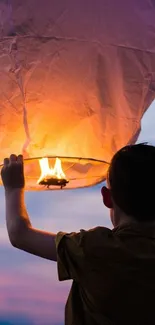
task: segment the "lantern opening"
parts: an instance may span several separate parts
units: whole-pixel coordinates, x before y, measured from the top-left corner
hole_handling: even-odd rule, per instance
[[[48,187],[53,185],[54,186],[59,186],[62,188],[69,182],[66,178],[66,176],[62,169],[61,160],[58,158],[56,158],[54,168],[50,168],[48,158],[41,158],[43,159],[39,159],[39,166],[40,164],[41,173],[40,177],[37,182],[37,184],[42,185],[44,185]]]

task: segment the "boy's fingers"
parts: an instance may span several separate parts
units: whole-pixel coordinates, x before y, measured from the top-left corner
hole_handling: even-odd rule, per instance
[[[7,166],[9,163],[9,158],[5,158],[4,161],[4,166]]]
[[[17,160],[17,162],[23,163],[23,156],[22,155],[18,155]]]
[[[10,157],[10,163],[18,161],[17,160],[17,156],[15,154],[11,154]]]

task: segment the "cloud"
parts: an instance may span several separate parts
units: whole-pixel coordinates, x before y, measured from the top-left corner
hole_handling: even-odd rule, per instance
[[[17,314],[16,315],[12,314],[8,315],[9,314],[2,314],[4,315],[0,315],[0,325],[22,325],[20,324],[25,325],[31,325],[35,324],[32,320],[31,318],[27,317],[27,315]]]
[[[31,199],[27,198],[27,204],[29,213],[34,226],[44,229],[56,232],[60,231],[60,230],[69,232],[72,231],[78,231],[82,228],[87,229],[100,225],[110,226],[111,227],[109,219],[109,211],[104,207],[101,196],[100,192],[100,188],[96,188],[92,190],[90,189],[78,191],[67,191],[56,193],[54,192],[46,193],[44,204],[43,203],[43,195],[38,196],[37,202],[35,198],[35,193],[31,195]]]
[[[35,274],[26,274],[22,268],[19,272],[14,270],[12,272],[6,271],[1,271],[0,278],[0,316],[4,314],[4,313],[18,315],[27,315],[27,318],[33,320],[34,324],[43,325],[48,324],[53,324],[57,322],[62,322],[64,317],[64,307],[67,297],[70,286],[70,284],[64,286],[57,282],[53,281],[48,281],[42,278],[42,282],[37,276],[37,269]]]

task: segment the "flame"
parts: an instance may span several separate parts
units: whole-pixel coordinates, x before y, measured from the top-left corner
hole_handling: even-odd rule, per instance
[[[41,175],[37,182],[39,184],[43,179],[48,178],[52,178],[52,177],[60,180],[61,179],[66,179],[66,177],[62,169],[61,160],[58,158],[56,158],[56,162],[55,163],[54,168],[50,168],[48,158],[43,158],[39,160],[40,167],[41,171]]]

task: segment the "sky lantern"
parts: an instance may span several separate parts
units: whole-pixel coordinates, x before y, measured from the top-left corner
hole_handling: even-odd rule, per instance
[[[112,156],[118,149],[127,144],[135,143],[139,135],[142,116],[155,98],[155,2],[150,0],[132,0],[128,1],[120,0],[114,1],[102,0],[1,0],[0,5],[0,162],[11,153],[24,154],[25,163],[26,189],[31,190],[69,189],[94,185],[104,180]]]

